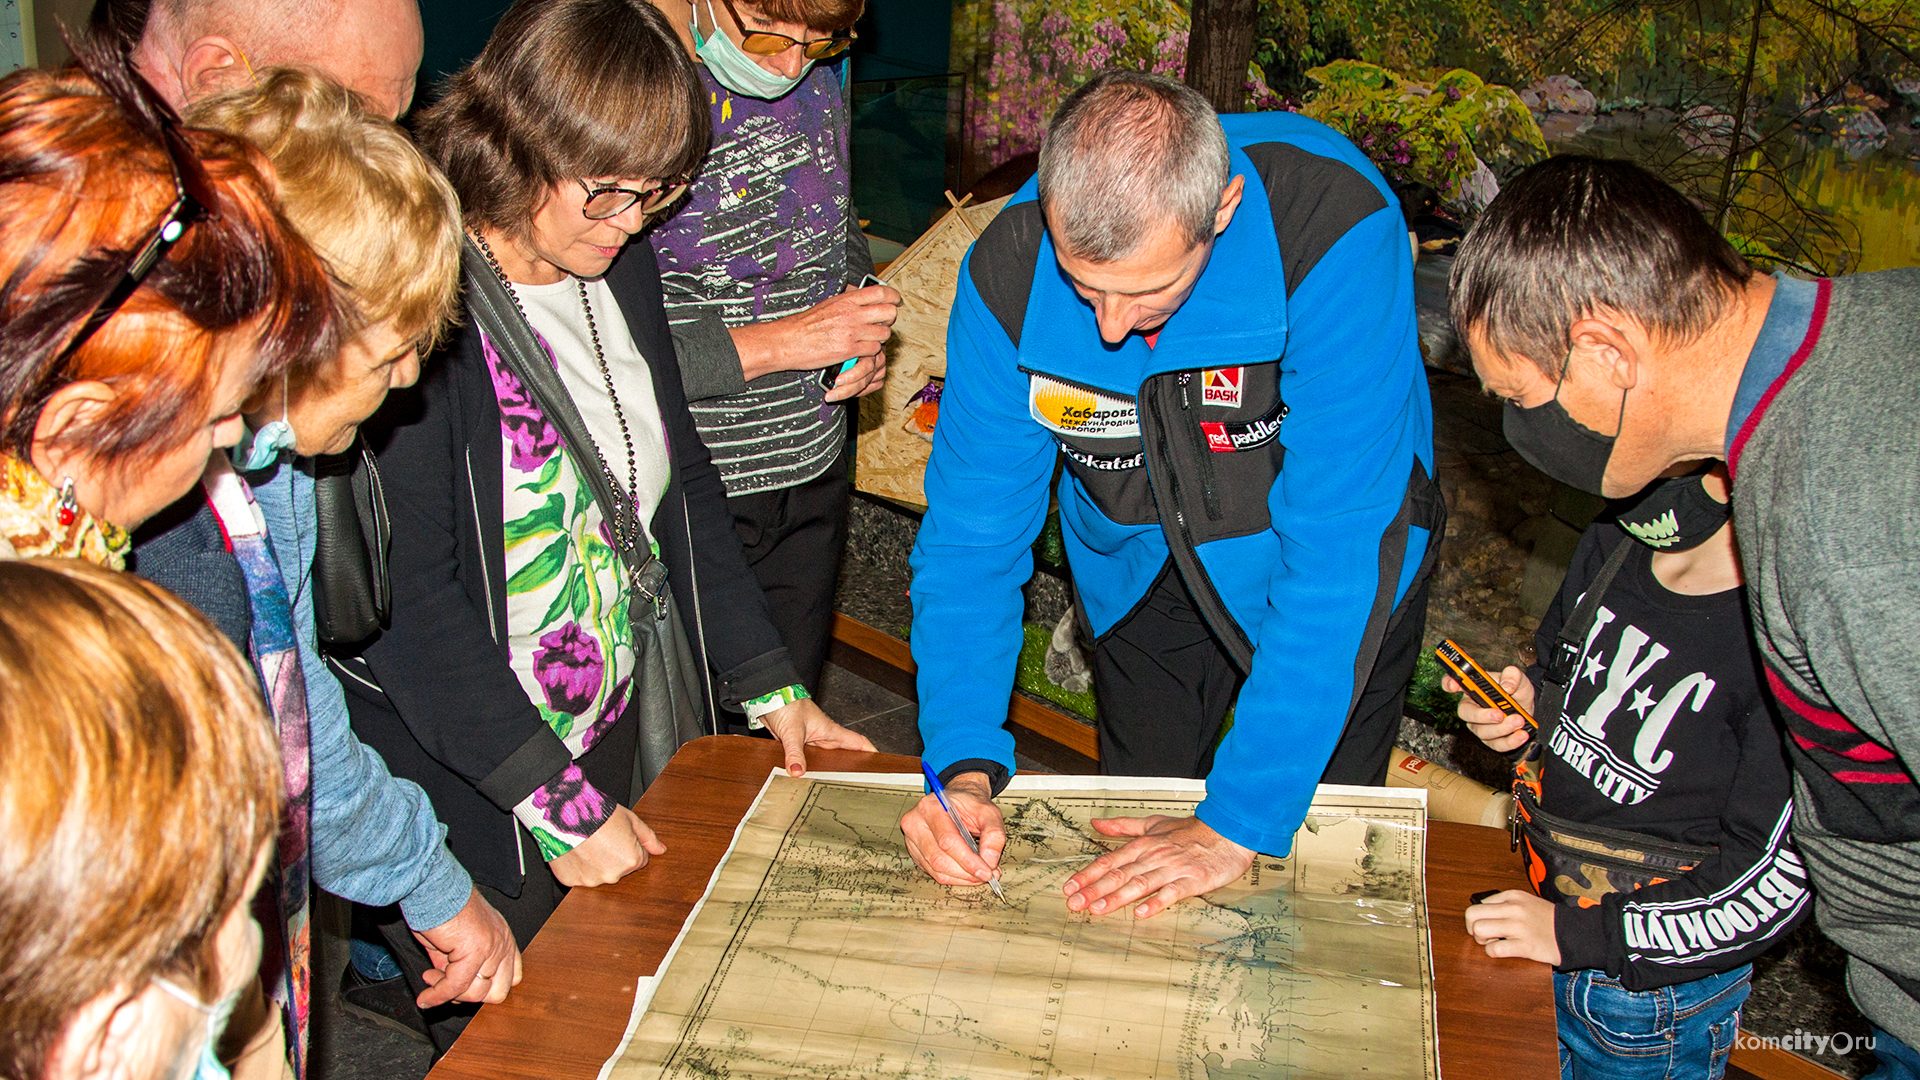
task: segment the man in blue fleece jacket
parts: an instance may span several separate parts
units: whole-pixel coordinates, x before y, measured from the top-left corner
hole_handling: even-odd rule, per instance
[[[1057,496],[1084,629],[1093,637],[1103,772],[1206,777],[1208,794],[1193,818],[1110,819],[1100,829],[1133,839],[1066,883],[1069,909],[1145,916],[1239,876],[1257,851],[1285,855],[1319,782],[1381,783],[1424,624],[1426,584],[1445,517],[1432,469],[1431,414],[1413,313],[1410,244],[1395,198],[1367,158],[1335,131],[1284,112],[1218,118],[1196,93],[1165,78],[1118,71],[1099,74],[1062,104],[1042,148],[1040,171],[981,236],[964,264],[949,331],[947,380],[925,486],[930,507],[913,552],[913,633],[925,753],[982,849],[977,857],[931,796],[901,820],[914,859],[944,884],[977,884],[991,878],[1006,836],[993,799],[1013,772],[1013,739],[1000,727],[1021,640],[1022,595],[1058,459],[1066,458]]]

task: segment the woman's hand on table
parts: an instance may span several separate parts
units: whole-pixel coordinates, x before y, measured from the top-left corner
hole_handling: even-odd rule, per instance
[[[797,777],[805,774],[806,768],[804,748],[809,746],[830,749],[842,749],[872,752],[876,749],[868,738],[836,723],[812,699],[800,699],[762,716],[761,722],[779,739],[784,751],[786,767],[790,775]]]
[[[1498,958],[1524,958],[1558,966],[1561,957],[1555,932],[1555,904],[1526,890],[1505,890],[1467,908],[1465,915],[1466,928],[1475,941],[1484,946],[1488,956]]]
[[[1471,732],[1493,750],[1506,752],[1524,745],[1531,737],[1524,720],[1517,715],[1483,707],[1469,696],[1462,696],[1457,712]],[[1508,666],[1494,677],[1520,707],[1532,713],[1536,703],[1536,690],[1521,668]],[[1450,675],[1441,675],[1441,687],[1449,693],[1463,693],[1464,688]]]
[[[901,295],[888,285],[850,288],[804,311],[784,317],[732,328],[730,332],[742,363],[743,374],[748,381],[782,370],[815,370],[838,366],[848,360],[880,356],[896,317]],[[837,390],[848,384],[843,379]]]
[[[650,856],[663,854],[666,849],[645,822],[625,806],[616,806],[613,815],[584,842],[567,853],[548,861],[549,868],[559,882],[569,887],[588,887],[614,883],[646,865]]]

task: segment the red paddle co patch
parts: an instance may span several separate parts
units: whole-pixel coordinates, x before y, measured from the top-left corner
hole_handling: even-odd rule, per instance
[[[1209,451],[1215,452],[1233,452],[1235,448],[1232,439],[1223,423],[1217,422],[1203,421],[1199,425],[1204,433]]]

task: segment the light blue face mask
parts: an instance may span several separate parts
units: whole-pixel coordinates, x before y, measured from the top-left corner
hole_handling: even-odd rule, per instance
[[[253,472],[275,465],[282,453],[295,449],[296,435],[288,419],[286,383],[283,378],[283,417],[263,425],[257,432],[248,427],[230,454],[236,469],[242,472]]]
[[[715,26],[715,32],[703,40],[695,17],[690,20],[696,54],[720,84],[735,93],[759,99],[774,100],[784,96],[795,88],[814,63],[810,60],[804,64],[798,76],[789,78],[767,70],[742,49],[719,27],[713,11],[712,2],[708,0],[709,19]]]
[[[196,1058],[189,1055],[183,1045],[179,1060],[167,1080],[231,1080],[231,1074],[216,1058],[215,1049],[226,1028],[241,992],[239,988],[212,1005],[205,1004],[183,988],[164,978],[157,977],[153,980],[163,991],[205,1015],[205,1039]]]

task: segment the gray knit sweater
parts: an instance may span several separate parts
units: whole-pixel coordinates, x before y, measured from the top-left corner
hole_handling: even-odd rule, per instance
[[[1779,698],[1796,775],[1795,838],[1816,890],[1816,916],[1823,930],[1853,956],[1848,978],[1856,1001],[1871,1019],[1910,1045],[1920,1045],[1920,1004],[1898,983],[1920,984],[1920,721],[1920,431],[1920,268],[1838,278],[1822,289],[1805,342],[1778,375],[1730,444],[1736,527],[1746,571],[1752,616],[1773,692]]]

